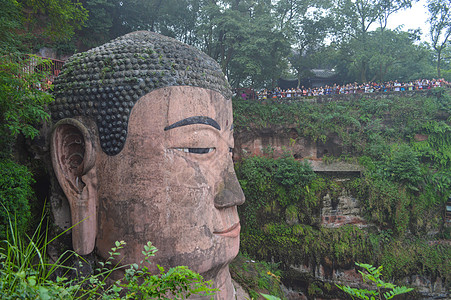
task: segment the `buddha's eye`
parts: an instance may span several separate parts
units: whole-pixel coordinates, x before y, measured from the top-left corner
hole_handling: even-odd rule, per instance
[[[186,153],[201,154],[207,154],[214,151],[216,149],[213,147],[211,148],[175,148],[175,149]]]
[[[231,147],[229,147],[229,152],[232,153],[233,152],[233,148]]]

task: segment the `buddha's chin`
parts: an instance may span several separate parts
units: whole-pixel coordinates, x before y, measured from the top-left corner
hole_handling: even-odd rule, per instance
[[[221,269],[213,280],[213,287],[217,289],[219,289],[218,290],[215,295],[214,299],[219,300],[235,299],[235,289],[232,283],[228,264],[223,268]]]
[[[233,238],[227,237],[227,243],[223,244],[223,248],[222,250],[226,249],[226,251],[220,251],[213,257],[208,258],[211,264],[207,267],[202,269],[202,262],[199,262],[200,269],[196,271],[203,276],[205,280],[211,280],[215,281],[220,278],[223,278],[225,273],[229,274],[228,267],[232,260],[237,256],[239,249],[239,236]]]

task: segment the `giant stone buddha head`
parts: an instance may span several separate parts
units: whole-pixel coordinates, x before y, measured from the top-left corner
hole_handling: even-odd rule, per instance
[[[51,152],[53,168],[58,181],[69,203],[72,228],[72,242],[74,250],[81,254],[88,254],[94,251],[105,259],[115,241],[123,240],[128,244],[122,252],[123,263],[141,262],[143,246],[150,240],[159,250],[153,260],[153,266],[160,265],[166,268],[184,264],[213,282],[220,291],[216,299],[230,299],[233,292],[228,265],[238,252],[240,226],[236,206],[244,203],[244,196],[235,175],[232,161],[233,135],[232,108],[230,88],[217,63],[199,50],[172,39],[155,33],[142,31],[128,34],[104,45],[71,57],[55,82],[55,103],[50,107],[54,126],[51,139]]]

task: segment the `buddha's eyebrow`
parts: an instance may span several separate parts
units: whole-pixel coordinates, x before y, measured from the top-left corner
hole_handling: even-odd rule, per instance
[[[218,130],[221,130],[220,126],[214,119],[204,116],[195,116],[193,117],[189,117],[174,123],[164,128],[164,132],[165,131],[179,127],[196,124],[203,124],[211,126]]]

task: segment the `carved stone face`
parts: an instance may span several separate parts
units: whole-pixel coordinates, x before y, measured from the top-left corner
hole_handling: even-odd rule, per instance
[[[116,240],[124,240],[128,244],[123,251],[125,264],[142,260],[143,245],[150,241],[159,249],[153,262],[166,268],[178,265],[185,265],[211,279],[238,254],[240,228],[236,205],[244,203],[244,196],[234,173],[231,150],[233,146],[232,123],[232,103],[217,92],[197,87],[178,86],[158,89],[142,97],[135,105],[130,116],[127,139],[123,149],[117,156],[109,156],[100,150],[95,163],[98,183],[98,222],[96,247],[100,256],[109,257],[108,252]]]
[[[149,32],[134,32],[69,59],[55,83],[55,102],[50,106],[54,123],[51,140],[51,154],[53,169],[59,184],[51,201],[54,212],[70,211],[71,223],[64,218],[68,213],[54,218],[62,229],[72,225],[72,246],[78,254],[85,255],[95,251],[105,259],[115,241],[123,240],[128,244],[121,250],[122,264],[137,263],[143,259],[143,247],[149,240],[159,249],[151,267],[155,272],[157,263],[166,269],[180,265],[184,265],[201,274],[221,290],[215,299],[232,299],[233,288],[227,264],[238,254],[240,225],[236,206],[244,202],[244,197],[233,169],[231,150],[233,146],[232,123],[232,108],[230,88],[218,64],[201,51],[170,38]],[[95,73],[104,68],[110,70],[102,74]],[[59,186],[64,192],[67,202],[61,196]]]

